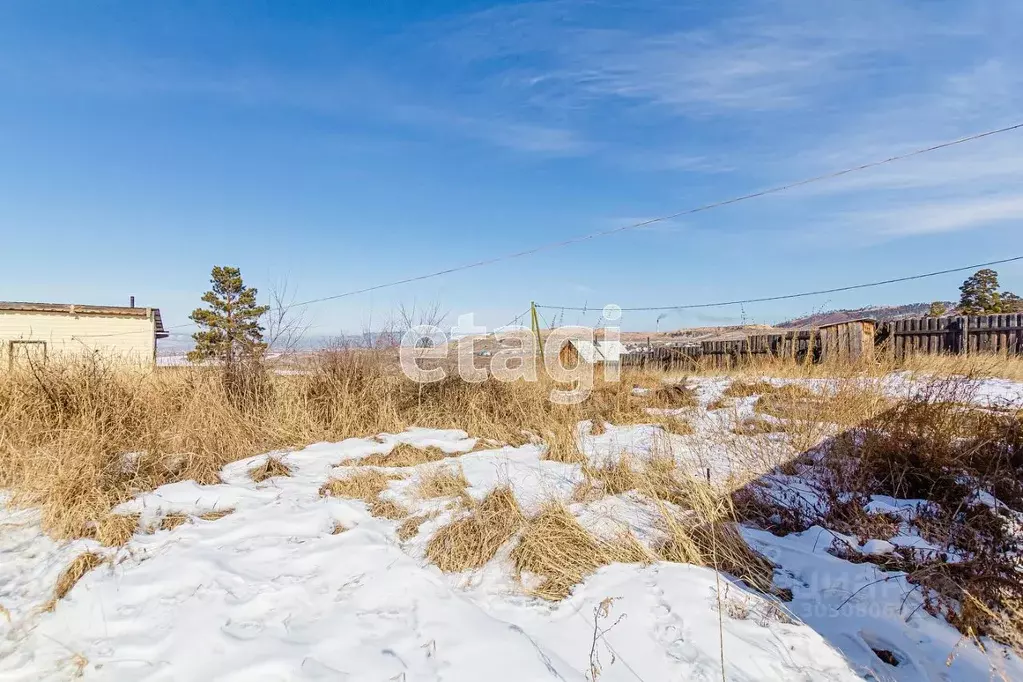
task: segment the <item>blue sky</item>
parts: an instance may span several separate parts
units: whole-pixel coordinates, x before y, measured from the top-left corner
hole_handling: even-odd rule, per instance
[[[141,305],[160,306],[169,325],[187,322],[215,264],[235,264],[262,293],[284,279],[299,301],[339,293],[650,218],[1023,120],[1023,4],[1015,0],[896,2],[890,0],[708,3],[583,0],[519,3],[454,2],[37,2],[0,3],[0,219],[5,266],[0,277],[4,299],[120,304],[132,293]],[[536,301],[564,305],[675,305],[839,286],[1023,254],[1023,135],[1019,131],[809,187],[450,276],[313,306],[305,314],[313,334],[329,334],[380,325],[398,305],[438,301],[453,315],[474,311],[478,323],[501,325]],[[660,326],[771,321],[828,308],[954,298],[964,274],[913,283],[777,303],[671,313]],[[1004,287],[1023,291],[1023,264],[999,267]],[[634,314],[623,319],[627,329],[650,329],[657,314]],[[567,323],[597,321],[568,313]]]

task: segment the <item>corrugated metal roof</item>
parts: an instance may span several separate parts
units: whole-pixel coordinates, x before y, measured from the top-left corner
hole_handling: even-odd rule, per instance
[[[154,318],[156,338],[165,338],[169,335],[162,324],[162,317],[158,308],[154,308],[119,306],[103,306],[74,304],[0,301],[0,312],[16,312],[105,316],[120,317],[148,318],[151,310]]]

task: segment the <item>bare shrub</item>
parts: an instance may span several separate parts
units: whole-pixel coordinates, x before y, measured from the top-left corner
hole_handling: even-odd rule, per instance
[[[1015,639],[1006,617],[1023,598],[1023,580],[1020,575],[1023,540],[1013,528],[1011,509],[1023,510],[1023,423],[1017,415],[970,407],[974,385],[969,378],[935,380],[906,400],[899,401],[826,442],[817,457],[803,463],[802,479],[814,488],[820,504],[811,505],[751,486],[737,493],[736,501],[745,516],[777,531],[799,531],[816,524],[863,539],[890,537],[903,521],[865,511],[872,495],[926,500],[911,520],[915,530],[938,550],[922,552],[903,547],[882,559],[871,557],[889,569],[904,571],[910,581],[923,586],[924,610],[942,616],[965,634],[995,636],[1009,644]],[[849,560],[864,560],[857,552],[834,550]]]

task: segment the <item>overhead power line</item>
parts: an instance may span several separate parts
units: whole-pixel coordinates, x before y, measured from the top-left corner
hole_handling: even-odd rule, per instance
[[[719,201],[638,222],[541,245],[528,249],[464,264],[424,274],[300,302],[286,306],[292,309],[439,277],[457,272],[486,266],[610,235],[637,229],[658,223],[774,194],[881,166],[920,155],[944,149],[1023,128],[1023,122],[993,129],[851,167]],[[716,304],[702,304],[695,306],[674,306],[659,308],[635,308],[629,310],[667,310],[685,307],[713,307],[729,303]],[[191,322],[165,327],[167,331],[194,326]],[[778,300],[773,298],[744,301],[751,302],[759,300]],[[843,288],[820,293],[847,290]],[[581,310],[566,307],[565,310]],[[869,285],[875,286],[886,282]]]
[[[1016,124],[967,136],[836,171],[773,187],[755,192],[618,227],[594,232],[576,237],[544,244],[528,249],[481,260],[421,275],[415,276],[297,303],[293,307],[300,307],[322,302],[344,298],[401,285],[430,279],[465,270],[473,269],[535,254],[541,252],[587,241],[597,238],[640,228],[654,224],[778,193],[888,164],[913,157],[1023,128],[1023,121]]]
[[[643,307],[622,307],[621,311],[663,311],[718,307],[750,303],[768,302],[834,293],[867,288],[920,279],[1023,260],[1023,255],[1015,257],[932,272],[872,282],[827,289],[766,297],[743,299],[722,302]],[[558,305],[543,305],[537,304],[536,308],[570,310],[575,311],[586,310],[582,307],[570,307]]]

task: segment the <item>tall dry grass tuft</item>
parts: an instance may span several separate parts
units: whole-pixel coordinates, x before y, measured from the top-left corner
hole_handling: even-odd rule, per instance
[[[44,609],[49,611],[55,609],[56,602],[64,598],[85,574],[103,564],[105,560],[101,555],[93,552],[87,552],[77,556],[61,573],[55,585],[53,596]]]
[[[106,546],[120,546],[126,543],[139,528],[140,516],[136,514],[124,515],[109,513],[101,519],[97,525],[95,533],[95,540]]]
[[[368,469],[357,471],[340,478],[331,478],[322,485],[319,491],[321,496],[330,496],[357,499],[370,503],[376,500],[380,493],[387,489],[390,481],[400,479],[400,476],[385,474],[376,470]]]
[[[873,495],[925,501],[910,523],[937,550],[919,551],[903,547],[882,560],[888,569],[903,571],[910,581],[921,586],[926,611],[941,616],[968,636],[990,635],[1009,644],[1023,642],[1019,627],[1014,632],[1012,615],[1023,600],[1023,542],[1012,518],[1023,509],[1023,421],[1017,413],[973,407],[977,384],[969,376],[934,378],[900,401],[860,398],[857,410],[837,400],[842,414],[822,414],[845,427],[820,444],[812,457],[802,458],[796,471],[805,484],[812,487],[819,503],[811,505],[748,485],[734,496],[743,516],[777,532],[802,531],[816,524],[864,540],[872,538],[888,539],[901,532],[902,520],[866,511]],[[856,552],[849,551],[847,559],[863,560]]]
[[[550,504],[526,521],[518,543],[512,552],[512,559],[520,579],[527,577],[526,584],[538,581],[529,588],[536,595],[549,600],[559,600],[569,595],[573,587],[600,567],[614,563],[640,563],[649,561],[653,558],[648,550],[630,534],[625,533],[611,541],[596,537],[585,529],[565,507],[559,504]]]
[[[460,572],[480,569],[492,559],[500,548],[514,536],[523,523],[523,515],[510,488],[502,486],[492,491],[481,501],[471,503],[464,516],[453,521],[435,532],[426,548],[426,558],[444,572]]]
[[[424,473],[420,479],[416,487],[417,494],[424,498],[455,497],[461,495],[469,485],[461,469],[440,468]]]
[[[262,482],[274,477],[287,477],[291,475],[291,470],[289,466],[282,461],[280,457],[268,457],[263,463],[254,468],[249,471],[249,475],[252,480],[257,483]]]
[[[400,467],[411,467],[426,463],[438,461],[454,455],[434,446],[420,447],[413,446],[406,443],[397,443],[388,453],[376,453],[360,458],[344,459],[340,464],[344,466],[357,466]]]

